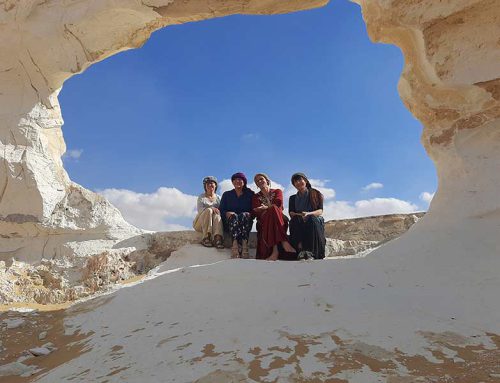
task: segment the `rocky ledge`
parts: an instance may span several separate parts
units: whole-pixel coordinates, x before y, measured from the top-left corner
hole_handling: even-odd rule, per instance
[[[192,231],[145,233],[118,243],[113,248],[89,257],[83,257],[72,262],[59,259],[45,260],[35,265],[14,261],[10,265],[0,261],[0,304],[25,303],[52,304],[69,302],[108,290],[118,283],[122,283],[147,273],[168,258],[172,252],[188,244],[198,244],[201,239],[200,233]],[[324,227],[327,238],[327,257],[355,256],[398,237],[409,229],[425,213],[400,214],[328,221]],[[251,232],[250,247],[254,250],[256,242],[256,234]],[[230,246],[229,240],[226,240],[226,247]]]

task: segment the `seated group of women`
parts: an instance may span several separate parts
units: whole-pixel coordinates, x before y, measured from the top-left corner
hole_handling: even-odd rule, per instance
[[[289,218],[283,214],[283,192],[279,189],[271,189],[271,180],[265,173],[257,173],[253,179],[260,191],[255,193],[247,187],[247,177],[240,172],[232,175],[231,179],[234,189],[223,193],[221,199],[216,193],[218,184],[216,177],[210,176],[203,178],[204,192],[198,198],[197,204],[198,212],[193,223],[193,228],[203,234],[202,246],[224,248],[224,228],[232,238],[232,258],[249,258],[248,238],[253,224],[253,219],[257,218],[257,245],[256,258],[271,260],[293,260],[305,258],[323,259],[325,255],[324,221],[322,216],[323,206],[323,195],[316,189],[312,188],[308,178],[302,173],[295,173],[290,179],[297,192],[289,198]],[[291,236],[286,235],[289,227]]]

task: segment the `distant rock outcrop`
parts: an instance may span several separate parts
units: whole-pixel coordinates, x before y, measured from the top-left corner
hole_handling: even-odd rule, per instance
[[[327,238],[327,250],[329,256],[347,256],[356,254],[379,246],[402,235],[406,231],[422,217],[426,213],[420,212],[421,213],[403,214],[395,214],[347,219],[327,221],[325,225],[325,234]]]

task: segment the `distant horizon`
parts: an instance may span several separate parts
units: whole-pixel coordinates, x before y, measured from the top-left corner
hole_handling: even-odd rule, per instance
[[[133,225],[150,230],[190,229],[195,209],[195,199],[201,192],[201,179],[210,173],[226,184],[233,172],[244,171],[251,182],[256,172],[265,172],[289,194],[294,191],[288,178],[296,171],[304,171],[325,193],[325,220],[426,211],[437,186],[434,166],[419,141],[422,126],[403,105],[396,90],[404,59],[397,47],[369,42],[359,6],[348,1],[331,3],[322,8],[290,14],[269,16],[234,16],[168,27],[155,33],[142,48],[123,52],[91,67],[65,84],[60,95],[64,123],[63,130],[68,149],[64,157],[65,167],[73,181],[100,193],[110,200]]]

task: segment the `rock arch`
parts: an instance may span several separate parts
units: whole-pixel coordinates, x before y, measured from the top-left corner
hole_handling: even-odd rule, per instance
[[[141,233],[124,221],[118,211],[101,197],[72,182],[63,167],[61,157],[65,150],[61,129],[63,123],[57,96],[65,80],[113,54],[141,46],[155,30],[169,25],[234,14],[274,14],[322,6],[327,0],[282,1],[262,0],[180,0],[69,1],[7,0],[0,3],[0,139],[0,261],[18,260],[35,263],[47,258],[70,260],[76,256],[94,254],[111,249],[119,241]],[[499,254],[500,200],[497,195],[500,182],[500,61],[500,8],[496,0],[446,0],[438,3],[432,0],[355,0],[361,6],[371,40],[398,45],[404,53],[405,65],[399,85],[399,91],[407,107],[425,125],[421,141],[438,169],[439,189],[424,220],[396,245],[388,246],[386,252],[397,252],[405,246],[405,254],[424,252],[434,258],[442,256],[454,242],[481,241],[476,256]],[[465,249],[458,247],[458,258],[468,256]]]

